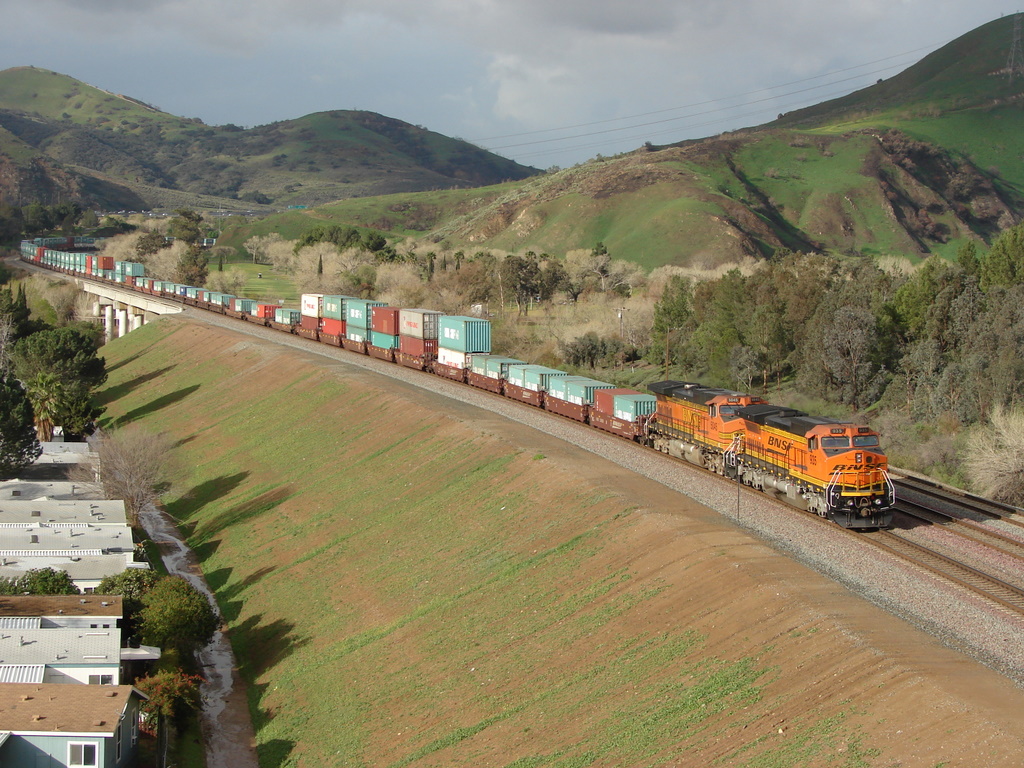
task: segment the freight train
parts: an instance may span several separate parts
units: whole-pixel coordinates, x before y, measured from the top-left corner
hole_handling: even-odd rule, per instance
[[[478,318],[448,315],[428,309],[404,309],[354,297],[304,293],[300,310],[146,277],[142,265],[76,251],[93,243],[80,238],[23,241],[22,259],[62,272],[119,284],[123,288],[169,299],[433,374],[537,407],[652,448],[769,494],[849,529],[889,528],[896,496],[877,432],[862,424],[815,417],[797,410],[770,404],[759,396],[674,380],[652,383],[648,394],[491,353],[489,321]]]

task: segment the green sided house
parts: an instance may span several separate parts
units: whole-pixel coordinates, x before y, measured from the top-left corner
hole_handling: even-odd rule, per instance
[[[128,768],[136,765],[139,730],[139,707],[146,696],[132,686],[114,686],[2,683],[0,687],[0,768]]]

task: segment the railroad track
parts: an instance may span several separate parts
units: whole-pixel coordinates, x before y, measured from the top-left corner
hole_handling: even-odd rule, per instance
[[[891,531],[868,532],[860,533],[861,539],[922,569],[954,583],[990,601],[1019,616],[1024,615],[1024,590],[922,545],[909,540]]]
[[[904,499],[899,499],[896,508],[898,513],[932,525],[940,525],[953,534],[964,537],[1010,557],[1020,561],[1021,571],[1024,575],[1024,540],[1002,533],[991,526],[968,519],[959,518],[952,514]]]
[[[915,494],[950,505],[952,509],[960,511],[969,518],[980,518],[984,520],[996,520],[1024,530],[1024,521],[1021,510],[1016,507],[987,499],[920,478],[902,476],[892,478],[897,490],[897,498],[911,500]],[[956,519],[964,519],[963,515],[955,514]],[[909,495],[900,491],[911,491]]]

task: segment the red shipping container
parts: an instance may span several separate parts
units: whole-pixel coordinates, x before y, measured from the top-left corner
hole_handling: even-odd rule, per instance
[[[321,323],[320,330],[327,334],[334,336],[342,336],[346,333],[345,321],[332,318],[321,318]]]
[[[136,278],[133,276],[125,276],[124,281],[125,279],[125,284],[134,287],[136,284]]]
[[[99,262],[99,269],[102,270],[113,271],[115,267],[114,266],[114,262],[115,260],[113,256],[98,256]]]
[[[628,388],[596,389],[594,395],[594,403],[593,408],[599,412],[610,416],[614,416],[614,397],[618,395],[635,394],[644,394]]]
[[[422,339],[406,336],[400,336],[399,341],[399,350],[404,353],[418,357],[436,357],[438,349],[438,339]]]
[[[94,256],[90,254],[86,256],[86,272],[90,274],[92,273],[94,264]]]
[[[314,316],[304,315],[300,315],[300,327],[305,330],[315,331],[319,329],[319,318]]]
[[[257,304],[254,314],[257,317],[265,319],[272,319],[274,318],[277,305],[271,304]]]
[[[371,330],[384,334],[394,336],[399,335],[399,315],[400,309],[396,307],[384,306],[386,307],[371,307]]]
[[[46,248],[42,246],[38,246],[36,250],[36,261],[41,261],[45,255]]]

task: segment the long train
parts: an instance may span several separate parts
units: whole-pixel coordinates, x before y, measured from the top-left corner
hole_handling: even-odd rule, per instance
[[[348,338],[342,328],[309,327],[297,321],[297,313],[284,323],[267,312],[254,313],[233,307],[240,301],[268,309],[273,306],[177,284],[97,269],[93,257],[65,250],[93,244],[78,238],[26,241],[21,246],[23,260],[60,272],[117,284],[120,288],[157,296],[404,366],[430,373],[534,406],[633,441],[730,478],[850,529],[889,528],[896,496],[877,432],[861,424],[814,417],[793,409],[770,404],[758,396],[681,381],[663,381],[648,386],[655,399],[651,413],[623,413],[593,401],[603,393],[591,391],[589,400],[571,400],[550,396],[546,383],[529,385],[513,374],[520,368],[538,368],[513,359],[487,355],[494,366],[449,365],[439,360],[435,350],[416,353],[376,345],[366,338]],[[607,395],[634,391],[608,389],[602,402],[609,403]]]

